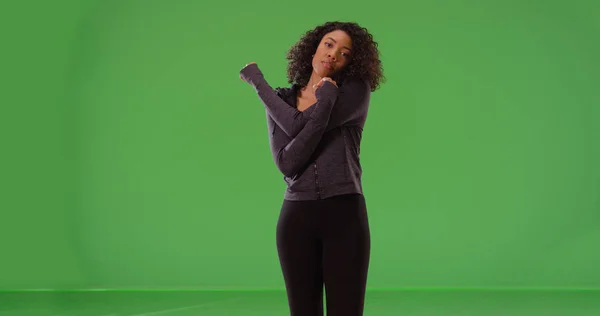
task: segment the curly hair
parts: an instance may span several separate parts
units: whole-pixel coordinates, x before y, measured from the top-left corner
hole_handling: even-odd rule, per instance
[[[333,31],[341,30],[348,34],[352,41],[352,57],[349,63],[336,77],[338,81],[343,81],[344,78],[351,77],[361,77],[370,84],[372,92],[378,89],[381,83],[385,82],[381,60],[379,59],[378,43],[373,40],[373,36],[369,33],[367,29],[353,22],[335,22],[327,22],[305,33],[298,42],[291,47],[287,54],[286,59],[289,60],[287,71],[288,82],[291,84],[295,83],[303,87],[307,85],[313,70],[312,67],[312,57],[319,45],[324,35]]]

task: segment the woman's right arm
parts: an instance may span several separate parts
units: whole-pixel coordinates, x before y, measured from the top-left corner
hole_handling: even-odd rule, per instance
[[[297,136],[311,117],[313,117],[316,111],[302,112],[288,105],[272,88],[265,79],[262,73],[256,64],[249,64],[241,70],[240,75],[242,79],[253,86],[269,114],[285,134],[293,138]],[[326,115],[331,115],[327,131],[345,125],[362,125],[366,117],[369,105],[370,97],[370,87],[368,83],[360,79],[353,78],[349,80],[340,87],[334,110]],[[317,102],[310,107],[318,107],[321,101],[317,97]]]
[[[327,129],[332,109],[337,97],[337,87],[329,82],[324,82],[323,86],[317,90],[317,98],[319,101],[315,106],[314,111],[308,116],[308,120],[304,126],[294,138],[277,133],[275,129],[280,126],[267,110],[267,117],[270,134],[270,146],[274,161],[279,170],[287,177],[292,177],[301,171],[306,165],[313,154]]]

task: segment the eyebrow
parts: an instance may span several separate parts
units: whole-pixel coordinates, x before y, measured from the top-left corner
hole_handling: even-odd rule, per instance
[[[335,43],[337,43],[337,41],[331,37],[329,37],[327,38],[331,40]],[[346,46],[343,47],[351,51],[351,49]]]

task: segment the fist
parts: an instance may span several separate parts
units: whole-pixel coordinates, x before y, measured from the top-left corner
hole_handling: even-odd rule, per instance
[[[316,89],[320,88],[325,82],[326,81],[328,81],[335,85],[337,88],[337,83],[335,81],[328,77],[323,77],[317,84],[313,85],[313,88]]]
[[[247,64],[241,69],[243,69],[252,64],[257,64],[255,62],[251,62]],[[240,74],[240,78],[243,82],[243,79],[241,75]]]

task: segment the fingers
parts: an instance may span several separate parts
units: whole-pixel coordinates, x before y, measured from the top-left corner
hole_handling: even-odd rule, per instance
[[[255,62],[251,62],[247,64],[242,68],[245,68],[250,65],[255,64],[257,64]],[[242,77],[240,74],[240,79],[243,81],[245,81]]]
[[[328,77],[323,77],[318,83],[313,86],[313,88],[317,89],[321,87],[324,83],[326,81],[328,81],[335,85],[337,88],[337,83],[335,81]]]
[[[337,88],[337,83],[335,81],[328,77],[324,77],[320,83],[321,83],[321,85],[326,81],[328,81],[335,85]]]

